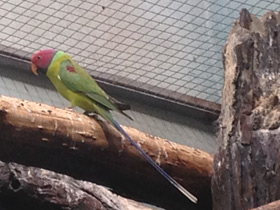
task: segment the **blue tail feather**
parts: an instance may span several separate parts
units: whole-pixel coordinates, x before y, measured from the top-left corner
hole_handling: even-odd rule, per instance
[[[198,199],[193,195],[189,192],[181,185],[165,172],[150,156],[146,154],[138,144],[128,135],[117,121],[114,120],[112,121],[115,127],[128,139],[131,143],[144,157],[159,173],[163,176],[176,188],[189,199],[196,204]]]

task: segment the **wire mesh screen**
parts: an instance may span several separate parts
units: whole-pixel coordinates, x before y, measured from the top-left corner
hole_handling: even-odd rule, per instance
[[[53,48],[65,51],[71,55],[94,76],[144,91],[171,97],[178,100],[182,95],[187,95],[213,102],[220,103],[223,80],[223,69],[221,55],[222,49],[234,19],[238,17],[240,9],[246,8],[252,13],[262,15],[268,10],[280,10],[280,1],[257,1],[253,0],[244,2],[237,0],[232,1],[226,0],[204,0],[196,1],[186,0],[182,1],[178,0],[113,0],[88,1],[74,0],[55,1],[47,0],[0,0],[0,39],[2,51],[8,51],[15,54],[20,50],[25,51],[27,56],[36,51],[47,48]]]

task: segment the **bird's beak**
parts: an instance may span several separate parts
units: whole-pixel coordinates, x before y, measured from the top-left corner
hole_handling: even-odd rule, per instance
[[[31,69],[33,73],[37,76],[38,76],[38,71],[37,67],[33,62],[31,65]]]

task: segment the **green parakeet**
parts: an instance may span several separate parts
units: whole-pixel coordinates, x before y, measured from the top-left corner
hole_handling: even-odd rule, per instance
[[[111,110],[119,112],[130,118],[130,117],[122,111],[127,108],[124,104],[119,103],[104,92],[90,75],[90,74],[75,62],[69,55],[62,51],[57,51],[53,49],[45,49],[34,54],[31,60],[31,69],[34,74],[38,75],[38,69],[46,74],[60,94],[71,102],[71,106],[73,107],[77,106],[83,109],[87,112],[93,112],[98,114],[108,121],[126,137],[155,169],[161,174],[175,187],[193,202],[197,203],[197,198],[190,193],[170,176],[149,156],[141,148],[123,129],[117,121],[112,117]]]

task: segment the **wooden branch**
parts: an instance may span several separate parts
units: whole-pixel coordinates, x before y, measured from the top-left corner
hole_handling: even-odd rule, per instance
[[[279,210],[280,208],[280,200],[279,200],[272,202],[262,206],[252,209],[250,210]]]
[[[278,15],[272,12],[267,13],[261,20],[250,14],[247,10],[243,9],[240,14],[240,19],[235,24],[229,35],[224,51],[225,81],[218,139],[220,145],[218,153],[215,155],[214,166],[214,174],[212,180],[212,184],[213,206],[215,210],[223,209],[230,210],[249,209],[262,205],[280,198],[280,131],[279,126],[280,120],[280,107],[279,103],[280,91],[279,62],[280,64],[280,30],[279,26],[280,22],[279,13]]]
[[[117,210],[121,209],[126,210],[135,210],[139,209],[151,210],[151,209],[133,201],[114,194],[105,188],[89,182],[76,180],[68,176],[52,172],[47,170],[31,167],[27,167],[14,163],[10,163],[8,164],[0,161],[0,203],[7,209],[22,209],[23,205],[25,209],[68,209],[99,210],[111,209],[112,210]]]
[[[121,136],[119,132],[105,122],[98,122],[94,119],[70,110],[61,109],[42,104],[1,96],[0,101],[0,159],[6,162],[11,161],[33,166],[44,168],[69,175],[76,178],[90,181],[111,187],[120,194],[124,194],[136,199],[162,206],[168,209],[179,209],[188,206],[195,207],[153,169],[129,142]],[[205,152],[175,143],[143,133],[132,128],[125,127],[125,129],[160,166],[180,183],[199,198],[201,206],[211,207],[210,181],[212,170],[212,156]]]

